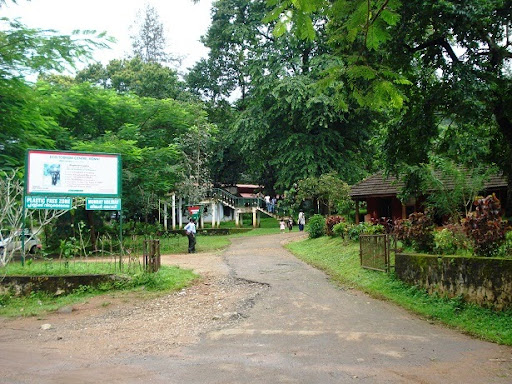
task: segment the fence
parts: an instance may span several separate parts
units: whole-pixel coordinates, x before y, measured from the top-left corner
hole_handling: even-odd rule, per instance
[[[144,270],[151,273],[156,272],[159,270],[161,264],[160,245],[160,240],[150,239],[152,240],[143,240],[143,260]]]
[[[387,272],[389,272],[390,266],[390,260],[391,236],[384,234],[378,235],[360,235],[359,239],[360,243],[360,263],[363,268]]]

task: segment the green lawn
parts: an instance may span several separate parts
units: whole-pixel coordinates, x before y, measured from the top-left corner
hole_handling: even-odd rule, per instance
[[[337,283],[361,290],[377,298],[389,300],[413,312],[430,319],[438,321],[464,332],[483,339],[501,344],[512,345],[512,311],[498,312],[461,301],[460,299],[449,299],[428,295],[425,291],[409,286],[394,278],[393,274],[388,275],[384,273],[361,268],[359,264],[359,244],[354,242],[345,243],[339,238],[322,237],[318,239],[309,239],[288,244],[287,248],[299,258],[315,267],[324,271]]]

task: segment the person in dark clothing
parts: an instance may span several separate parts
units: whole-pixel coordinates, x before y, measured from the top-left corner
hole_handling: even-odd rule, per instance
[[[195,221],[192,217],[189,222],[185,227],[186,234],[188,238],[188,253],[195,253],[196,237],[195,239],[196,233],[196,228]]]

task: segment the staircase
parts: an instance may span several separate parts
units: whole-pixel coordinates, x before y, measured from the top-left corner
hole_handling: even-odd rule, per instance
[[[259,211],[278,220],[286,218],[284,210],[275,207],[275,212],[271,212],[267,211],[266,202],[260,198],[249,198],[239,197],[219,188],[213,188],[206,194],[204,203],[214,200],[221,202],[222,204],[240,212],[241,213],[248,213],[252,212],[254,207]]]

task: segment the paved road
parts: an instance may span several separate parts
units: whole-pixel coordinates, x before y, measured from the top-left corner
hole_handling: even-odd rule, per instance
[[[18,380],[3,379],[0,372],[0,383],[174,383],[178,384],[201,383],[235,384],[240,383],[322,383],[512,383],[512,348],[480,341],[421,319],[391,304],[370,298],[354,290],[345,290],[333,285],[323,273],[298,260],[281,246],[281,242],[297,238],[298,232],[268,236],[237,238],[223,255],[224,264],[219,270],[226,271],[226,265],[233,276],[267,285],[253,301],[242,307],[243,319],[226,323],[205,333],[198,342],[166,353],[131,353],[127,351],[100,359],[74,358],[60,349],[51,350],[43,342],[44,351],[30,350],[27,343],[12,351],[8,361],[0,355],[0,368],[3,363],[20,373],[7,376]],[[15,330],[16,324],[8,322],[15,335],[7,338],[12,343],[25,329]],[[106,340],[97,339],[100,346]]]
[[[319,271],[296,259],[279,244],[286,238],[298,235],[293,233],[262,237],[238,238],[225,254],[225,260],[237,277],[269,284],[271,289],[247,312],[248,318],[232,327],[208,333],[200,343],[186,348],[174,360],[158,359],[144,362],[146,369],[159,374],[160,378],[173,383],[438,383],[512,383],[512,349],[477,340],[418,318],[391,304],[373,299],[356,291],[337,288]]]

